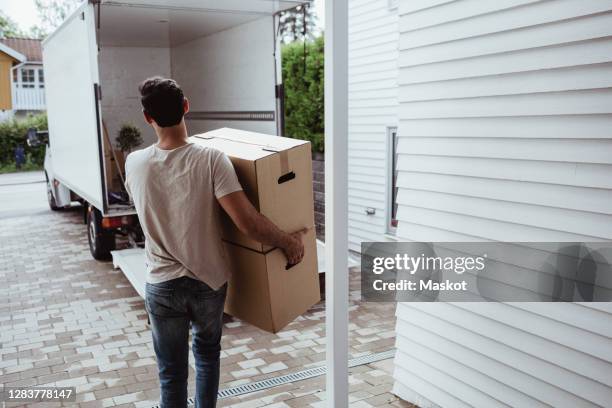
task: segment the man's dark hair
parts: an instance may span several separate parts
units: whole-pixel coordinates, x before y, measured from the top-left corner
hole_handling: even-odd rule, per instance
[[[174,126],[180,123],[184,114],[183,101],[184,103],[184,95],[179,85],[174,80],[160,77],[153,77],[145,80],[140,84],[139,89],[141,96],[141,103],[145,113],[155,120],[158,126],[163,127],[167,127]]]

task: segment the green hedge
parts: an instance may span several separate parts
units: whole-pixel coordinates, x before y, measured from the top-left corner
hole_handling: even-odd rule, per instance
[[[44,145],[32,148],[27,145],[26,140],[27,132],[29,128],[36,128],[39,130],[47,130],[47,118],[45,114],[31,115],[24,118],[7,120],[9,121],[0,122],[0,172],[15,171],[15,148],[19,145],[24,146],[26,159],[26,163],[23,167],[24,170],[41,169],[44,161],[45,148]]]
[[[307,41],[306,46],[306,58],[304,67],[304,43],[299,41],[284,45],[282,51],[282,70],[285,93],[285,134],[290,137],[311,141],[314,152],[324,152],[324,41],[322,35],[313,41]]]

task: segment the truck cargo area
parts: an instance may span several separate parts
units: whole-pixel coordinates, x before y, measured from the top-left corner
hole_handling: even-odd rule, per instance
[[[277,102],[275,96],[276,77],[274,15],[279,10],[296,6],[303,2],[239,1],[104,1],[94,7],[97,29],[98,59],[102,147],[104,159],[104,185],[106,193],[108,214],[129,213],[132,209],[128,202],[123,201],[120,173],[123,169],[123,155],[115,146],[115,139],[122,124],[133,124],[141,130],[143,141],[141,149],[156,142],[155,132],[143,119],[138,86],[145,78],[157,75],[175,79],[183,88],[191,106],[190,111],[186,118],[190,135],[225,126],[277,135]]]

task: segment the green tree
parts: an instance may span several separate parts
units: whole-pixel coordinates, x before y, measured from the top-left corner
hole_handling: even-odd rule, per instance
[[[0,29],[2,32],[0,37],[22,37],[26,34],[18,27],[17,23],[4,13],[5,12],[0,11]]]
[[[297,42],[284,45],[282,51],[282,71],[285,94],[285,132],[287,136],[311,141],[314,152],[323,152],[324,146],[324,38],[320,36],[313,41]]]
[[[41,23],[31,28],[31,34],[38,38],[44,38],[64,21],[69,14],[78,7],[82,0],[34,0]]]
[[[315,33],[317,22],[317,17],[315,11],[307,4],[306,4],[281,12],[279,20],[279,35],[283,43],[289,43],[300,40],[306,39],[311,41],[315,39]]]

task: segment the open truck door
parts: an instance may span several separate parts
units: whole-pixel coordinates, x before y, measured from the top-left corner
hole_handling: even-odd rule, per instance
[[[100,146],[100,114],[97,88],[99,81],[93,4],[85,3],[68,18],[64,24],[43,42],[43,52],[48,121],[50,140],[49,147],[54,179],[63,185],[100,210],[104,210],[105,200],[105,186],[103,182],[103,165]]]

